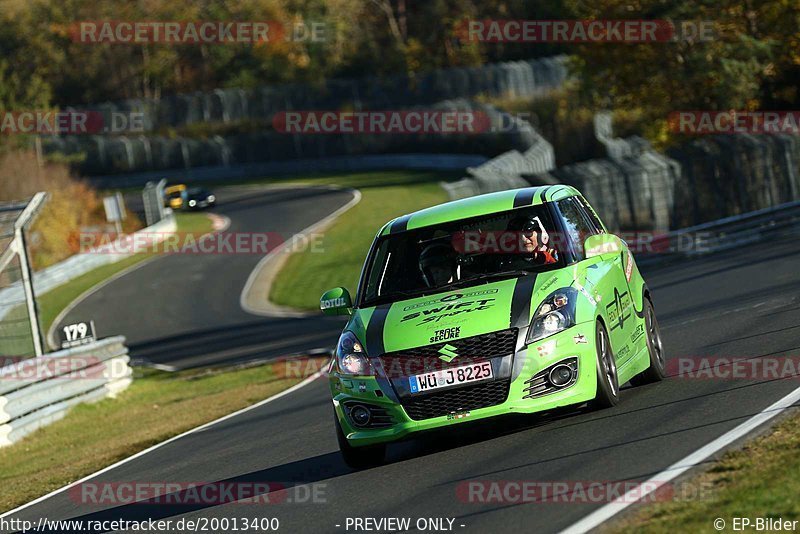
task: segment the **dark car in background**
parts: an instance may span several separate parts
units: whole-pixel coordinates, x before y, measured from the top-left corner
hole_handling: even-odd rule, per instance
[[[185,190],[183,195],[184,201],[182,205],[183,209],[191,210],[204,209],[209,207],[213,207],[216,203],[216,196],[207,189],[200,187],[190,187]]]

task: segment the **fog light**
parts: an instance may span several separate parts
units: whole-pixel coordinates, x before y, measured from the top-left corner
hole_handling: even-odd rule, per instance
[[[357,405],[352,407],[350,411],[350,415],[355,425],[362,427],[368,425],[370,421],[371,417],[370,411],[362,405]]]
[[[572,368],[565,364],[559,364],[552,369],[549,374],[550,383],[557,387],[562,387],[568,384],[573,378],[573,372]]]

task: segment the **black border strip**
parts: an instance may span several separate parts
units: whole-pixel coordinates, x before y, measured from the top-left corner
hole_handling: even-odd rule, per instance
[[[409,215],[405,215],[392,222],[391,227],[390,225],[389,233],[392,234],[405,231],[407,230],[409,220],[411,216]]]
[[[527,188],[529,189],[524,189],[516,193],[514,199],[513,203],[513,207],[516,208],[531,205],[533,202],[534,196],[536,192],[536,188]]]

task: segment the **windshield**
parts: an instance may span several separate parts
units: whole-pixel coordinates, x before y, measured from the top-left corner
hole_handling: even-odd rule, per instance
[[[450,222],[382,237],[376,242],[362,285],[361,306],[394,301],[459,287],[466,287],[558,268],[564,263],[552,237],[556,235],[550,215],[543,205],[495,213],[487,216]]]

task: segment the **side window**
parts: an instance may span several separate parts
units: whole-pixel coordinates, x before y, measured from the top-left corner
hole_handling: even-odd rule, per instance
[[[585,216],[583,207],[574,196],[557,202],[558,209],[561,214],[570,242],[571,250],[578,261],[583,260],[585,256],[583,245],[586,238],[591,235],[598,233],[597,229],[589,221]]]
[[[605,232],[602,222],[600,221],[595,212],[588,203],[583,197],[576,197],[583,208],[584,213],[591,225],[595,227],[596,231],[593,233],[599,234]]]

